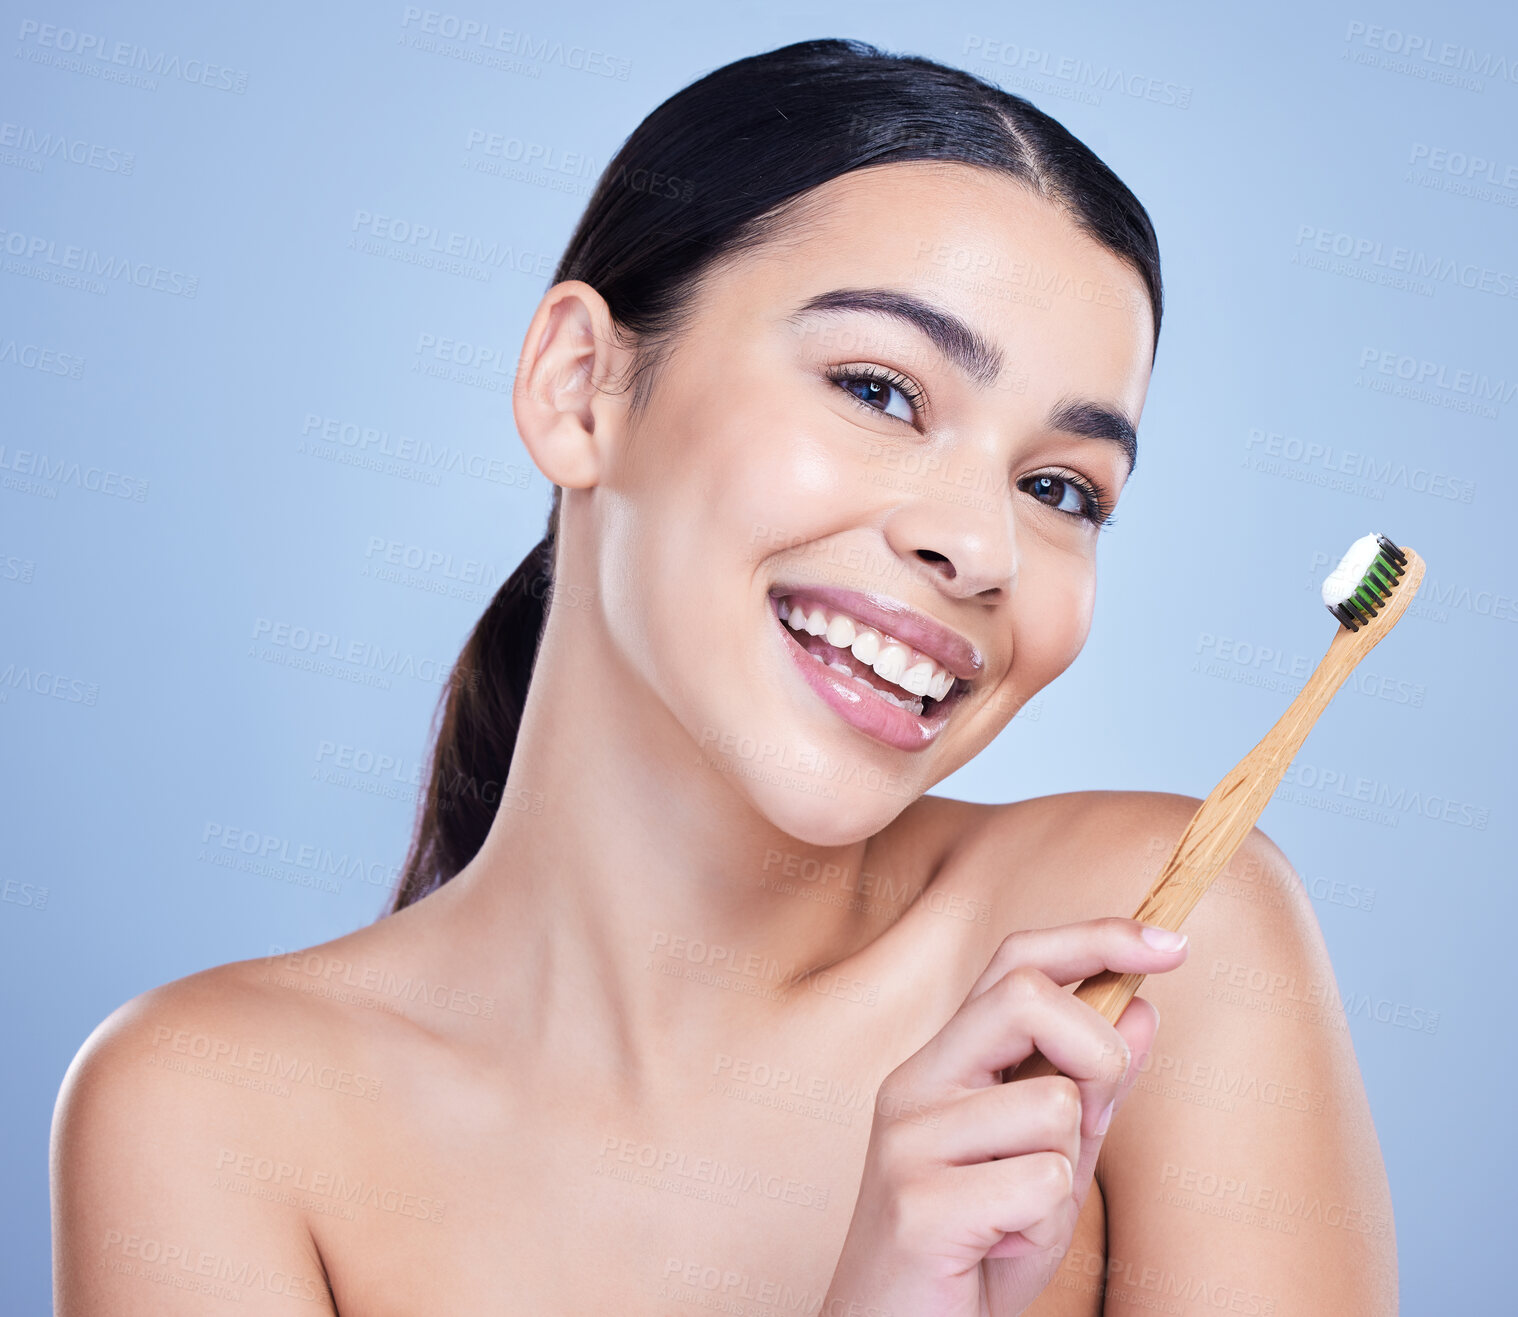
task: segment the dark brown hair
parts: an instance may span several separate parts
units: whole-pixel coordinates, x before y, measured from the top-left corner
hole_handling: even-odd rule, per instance
[[[858,40],[826,39],[800,42],[721,66],[662,102],[630,135],[606,167],[553,276],[553,281],[582,280],[596,289],[633,345],[630,413],[645,405],[660,365],[686,323],[699,280],[717,264],[772,237],[794,214],[809,190],[855,169],[898,161],[931,160],[985,167],[1009,175],[1062,208],[1076,226],[1132,266],[1147,287],[1157,347],[1163,304],[1157,240],[1145,208],[1093,152],[1031,103],[963,71],[920,57],[889,54]],[[499,589],[469,636],[435,713],[427,786],[390,912],[406,907],[457,874],[481,848],[501,800],[551,595],[560,498],[556,488],[546,534]]]

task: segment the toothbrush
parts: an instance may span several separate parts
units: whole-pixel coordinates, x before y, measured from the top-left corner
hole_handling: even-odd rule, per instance
[[[1133,918],[1176,931],[1248,835],[1320,714],[1360,660],[1390,631],[1406,610],[1424,577],[1424,561],[1410,548],[1396,545],[1383,535],[1372,533],[1357,539],[1322,586],[1323,601],[1341,624],[1320,664],[1276,724],[1201,803]],[[1105,971],[1084,980],[1074,993],[1114,1024],[1146,976]],[[1020,1079],[1057,1074],[1058,1069],[1036,1050],[1009,1077]]]

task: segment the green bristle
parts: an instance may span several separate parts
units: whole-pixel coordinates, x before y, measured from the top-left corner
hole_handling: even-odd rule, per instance
[[[1323,595],[1325,604],[1341,623],[1351,630],[1356,630],[1378,612],[1396,587],[1400,574],[1400,552],[1392,542],[1382,535],[1372,533],[1356,541],[1324,584]],[[1363,562],[1368,551],[1372,555],[1356,578],[1345,579],[1356,563]]]

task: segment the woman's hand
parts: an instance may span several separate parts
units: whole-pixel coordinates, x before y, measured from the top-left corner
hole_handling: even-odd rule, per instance
[[[1156,1033],[1158,1014],[1142,997],[1133,999],[1115,1026],[1062,987],[1103,970],[1151,975],[1175,968],[1185,960],[1185,945],[1164,949],[1177,935],[1129,919],[1104,918],[1008,935],[958,1011],[928,1043],[889,1074],[880,1087],[856,1208],[820,1317],[1005,1317],[1022,1312],[1048,1283],[1071,1238],[1111,1116],[1124,1098]],[[1004,1084],[1001,1071],[1014,1068],[1037,1048],[1063,1073]]]

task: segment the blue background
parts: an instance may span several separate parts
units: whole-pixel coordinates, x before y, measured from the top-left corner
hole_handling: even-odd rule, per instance
[[[0,1243],[14,1312],[49,1310],[47,1139],[63,1069],[95,1023],[137,992],[210,965],[326,940],[375,917],[404,853],[436,684],[495,586],[540,536],[550,493],[514,434],[506,372],[599,168],[653,106],[712,67],[804,37],[850,35],[987,74],[1056,116],[1109,163],[1149,208],[1161,240],[1168,305],[1135,475],[1102,547],[1096,625],[1082,658],[939,793],[992,801],[1078,788],[1150,788],[1204,795],[1276,718],[1334,633],[1316,586],[1353,538],[1374,529],[1415,546],[1430,566],[1418,605],[1333,702],[1262,821],[1312,890],[1342,992],[1373,1004],[1350,1019],[1395,1195],[1405,1312],[1490,1312],[1510,1302],[1505,1165],[1512,1166],[1510,991],[1514,601],[1510,504],[1518,380],[1518,23],[1507,5],[1124,5],[666,3],[550,9],[462,0],[457,17],[524,32],[535,45],[493,67],[407,43],[426,34],[401,4],[0,6],[0,745],[3,749],[0,971],[8,997]],[[203,838],[232,828],[353,857],[354,877],[321,883],[296,864],[264,874],[210,864]],[[413,261],[428,244],[376,239],[361,214],[453,235],[494,259],[455,273]],[[402,657],[391,676],[361,662],[305,671],[297,627],[328,634],[341,651]],[[106,51],[123,41],[160,69],[111,82],[109,61],[60,49],[85,37]],[[130,274],[60,283],[73,245]]]

